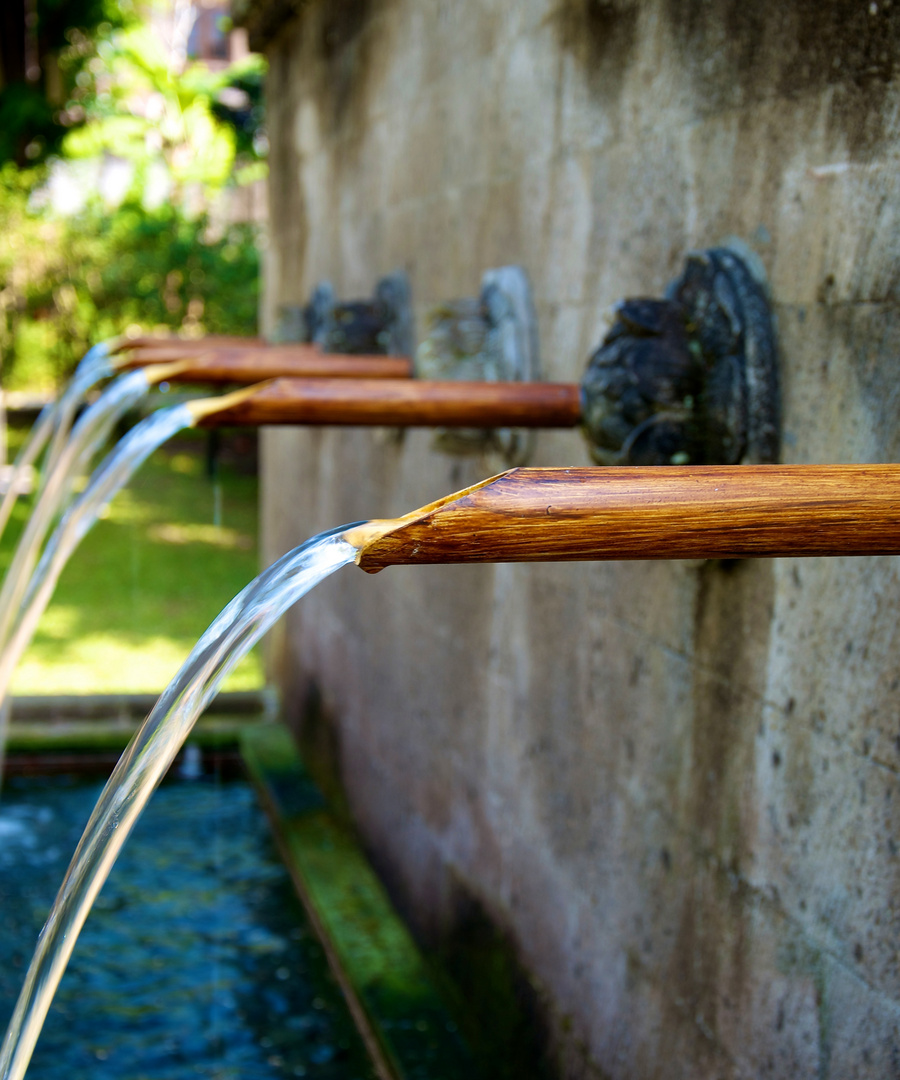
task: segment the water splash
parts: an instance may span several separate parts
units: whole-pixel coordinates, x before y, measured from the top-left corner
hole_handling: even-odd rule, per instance
[[[146,396],[151,385],[143,369],[120,376],[79,419],[48,472],[37,502],[17,546],[16,551],[0,592],[0,647],[6,643],[31,578],[42,543],[57,516],[70,497],[76,477],[85,470],[120,418]]]
[[[344,536],[350,525],[318,535],[274,563],[236,597],[208,628],[127,748],[106,785],[82,837],[41,935],[0,1053],[0,1080],[22,1080],[54,994],[88,913],[128,835],[152,793],[168,769],[201,712],[210,703],[227,674],[290,606],[326,577],[353,561],[359,549]]]
[[[14,508],[25,475],[35,463],[52,435],[52,442],[46,465],[48,470],[57,459],[70,429],[75,413],[88,391],[96,384],[114,373],[107,343],[101,343],[88,351],[80,362],[69,384],[58,400],[47,405],[40,413],[14,463],[9,486],[0,504],[0,538],[3,533]]]

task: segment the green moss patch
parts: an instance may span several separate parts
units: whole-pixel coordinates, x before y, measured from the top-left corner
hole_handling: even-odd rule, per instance
[[[409,932],[392,907],[384,889],[349,830],[336,819],[300,761],[289,733],[282,726],[266,725],[245,731],[241,751],[274,821],[275,831],[298,889],[329,950],[335,968],[376,1057],[391,1076],[413,1080],[471,1079],[481,1073],[462,1039]]]

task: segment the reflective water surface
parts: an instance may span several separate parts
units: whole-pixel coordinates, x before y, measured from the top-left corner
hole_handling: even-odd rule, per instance
[[[175,1080],[198,1077],[228,1080],[305,1076],[325,1080],[367,1080],[374,1075],[357,1032],[275,850],[265,818],[250,785],[243,781],[216,782],[208,777],[198,781],[168,781],[154,795],[95,904],[50,1011],[27,1073],[30,1080]],[[9,779],[0,808],[0,1025],[10,1016],[39,932],[68,861],[101,790],[101,783],[59,777],[50,779]]]
[[[345,527],[319,534],[280,558],[242,590],[209,626],[131,740],[104,787],[82,835],[40,935],[0,1051],[0,1075],[6,1080],[23,1080],[47,1012],[86,919],[121,850],[156,787],[165,776],[197,720],[238,662],[292,604],[332,573],[353,561],[358,549],[344,537]],[[106,471],[103,466],[82,499]]]

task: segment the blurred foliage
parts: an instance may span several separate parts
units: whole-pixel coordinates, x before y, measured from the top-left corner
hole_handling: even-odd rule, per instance
[[[267,147],[263,125],[263,59],[252,55],[222,71],[183,61],[125,4],[104,0],[36,0],[42,72],[40,85],[13,80],[0,87],[0,367],[4,388],[48,388],[66,375],[91,344],[122,333],[168,328],[189,335],[256,332],[258,261],[254,226],[229,224],[221,197],[225,188],[264,176]],[[111,161],[125,178],[123,202],[99,194],[101,169]],[[67,195],[67,217],[57,196],[61,188]],[[21,147],[25,138],[29,164],[22,168]]]
[[[264,159],[268,150],[268,142],[265,132],[264,85],[266,69],[263,56],[251,55],[245,63],[233,65],[230,71],[226,92],[220,92],[212,106],[213,115],[221,122],[231,127],[234,132],[237,158],[241,163]]]
[[[98,45],[108,40],[116,31],[133,23],[136,18],[131,0],[35,0],[33,11],[27,14],[25,0],[6,0],[0,39],[0,162],[15,161],[21,166],[39,162],[57,151],[66,132],[86,120],[84,102],[93,95]]]
[[[98,90],[86,105],[86,122],[67,136],[61,147],[68,158],[95,158],[106,153],[127,161],[134,166],[136,187],[145,187],[153,165],[163,165],[175,199],[180,197],[186,184],[201,184],[208,192],[231,181],[236,163],[244,165],[261,160],[268,149],[262,131],[261,87],[264,74],[264,58],[252,55],[222,71],[211,70],[202,63],[191,64],[179,71],[150,27],[139,25],[119,33],[99,46],[99,60],[103,63],[104,79],[98,79]]]
[[[0,171],[0,347],[4,387],[48,387],[67,374],[91,344],[125,332],[150,331],[164,327],[194,336],[207,332],[253,334],[256,327],[259,258],[252,225],[232,225],[220,236],[211,235],[207,216],[189,217],[170,203],[151,210],[133,197],[111,212],[96,201],[77,217],[63,218],[29,211],[29,194],[35,179],[8,165]]]
[[[66,693],[157,692],[169,682],[204,629],[224,605],[258,572],[256,475],[246,470],[236,442],[249,439],[247,433],[236,434],[218,472],[220,525],[213,525],[218,500],[204,470],[205,432],[184,432],[151,456],[84,539],[75,558],[63,572],[53,598],[15,675],[14,693]],[[20,498],[0,544],[0,573],[5,572],[34,501]],[[261,657],[255,649],[228,678],[226,690],[256,689],[263,684]],[[20,448],[28,429],[17,424],[9,430],[11,454]]]

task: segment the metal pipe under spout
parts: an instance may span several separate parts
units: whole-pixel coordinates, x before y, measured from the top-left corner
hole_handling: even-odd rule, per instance
[[[180,362],[180,369],[169,381],[187,383],[251,383],[282,377],[352,379],[404,379],[412,376],[412,363],[408,358],[380,355],[353,355],[324,353],[315,345],[294,345],[270,346],[259,344],[248,346],[223,346],[201,350],[185,350],[180,345],[167,344],[160,346],[143,348],[123,357],[118,366],[123,369],[148,366],[152,364]]]
[[[900,465],[773,465],[753,466],[644,467],[513,469],[393,521],[372,521],[348,532],[347,539],[360,546],[357,565],[371,573],[393,564],[590,560],[696,559],[792,556],[882,555],[900,554]]]
[[[444,382],[409,379],[312,379],[278,379],[250,394],[233,407],[217,411],[202,422],[206,426],[252,426],[281,424],[455,427],[489,428],[514,427],[570,428],[581,423],[581,390],[577,384]]]

